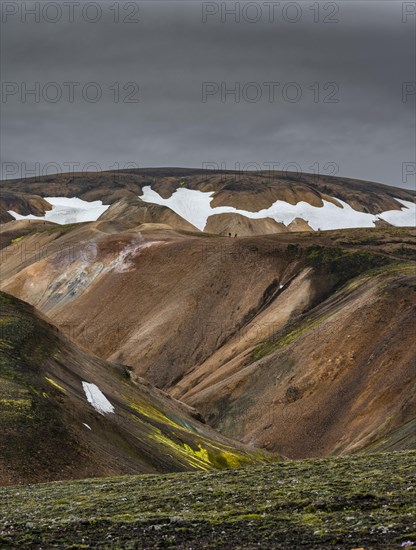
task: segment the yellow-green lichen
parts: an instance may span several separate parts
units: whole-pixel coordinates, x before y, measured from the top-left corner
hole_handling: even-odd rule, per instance
[[[16,238],[11,241],[12,244],[15,244],[22,240],[26,235],[22,235],[22,236]]]
[[[45,379],[52,385],[64,393],[66,393],[66,390],[60,385],[57,382],[50,378],[46,376],[45,375]]]
[[[181,426],[170,419],[163,413],[154,407],[146,403],[142,402],[139,404],[131,402],[130,401],[129,406],[135,411],[151,420],[164,423],[169,425],[173,427],[181,429]]]
[[[330,313],[313,320],[312,319],[308,319],[301,325],[279,338],[272,338],[267,340],[252,350],[252,357],[256,360],[261,358],[284,346],[288,345],[301,336],[305,332],[318,326],[330,317],[333,313]]]

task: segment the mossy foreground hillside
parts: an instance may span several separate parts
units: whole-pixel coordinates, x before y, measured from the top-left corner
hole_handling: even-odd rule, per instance
[[[208,473],[184,473],[154,476],[132,476],[94,480],[52,483],[27,487],[4,488],[0,490],[0,547],[9,548],[207,548],[224,549],[253,548],[294,549],[303,548],[366,549],[394,549],[416,545],[415,519],[415,452],[396,452],[371,455],[289,462]]]
[[[198,420],[196,411],[139,380],[132,381],[127,367],[97,359],[84,353],[39,315],[33,307],[5,293],[0,293],[0,485],[140,473],[149,473],[235,467],[273,458],[260,451],[252,451],[221,436]]]

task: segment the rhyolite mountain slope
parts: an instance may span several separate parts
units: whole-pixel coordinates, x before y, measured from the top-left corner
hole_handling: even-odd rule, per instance
[[[136,377],[133,383],[128,368],[119,364],[107,362],[86,354],[35,311],[33,307],[5,293],[0,294],[0,485],[137,473],[153,473],[231,467],[277,458],[258,451],[254,452],[221,436],[199,421],[200,417],[196,411],[172,398]]]
[[[143,223],[144,209],[138,205],[137,199],[155,205],[146,214],[152,223],[159,223],[182,229],[189,224],[201,231],[219,234],[236,233],[240,236],[303,230],[334,229],[352,227],[372,227],[381,223],[396,226],[412,226],[416,223],[415,192],[375,183],[320,175],[270,172],[222,172],[211,170],[176,168],[150,168],[115,172],[59,174],[41,177],[3,181],[0,199],[0,221],[6,222],[22,216],[43,217],[51,222],[68,223],[79,221],[95,221],[105,212],[103,219],[116,221],[122,210],[124,218],[130,208],[129,217]],[[107,206],[124,200],[121,205],[106,212]]]
[[[2,289],[36,306],[83,348],[104,359],[130,365],[134,377],[140,377],[198,409],[210,425],[232,438],[295,458],[349,453],[372,448],[389,449],[414,447],[415,391],[415,354],[413,340],[416,311],[416,229],[384,228],[292,233],[232,239],[145,223],[134,226],[129,218],[125,222],[108,220],[64,226],[23,221],[5,224],[0,232],[3,258],[0,275]]]

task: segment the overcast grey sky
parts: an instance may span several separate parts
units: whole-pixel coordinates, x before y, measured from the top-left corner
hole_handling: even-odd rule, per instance
[[[209,162],[234,169],[238,164],[293,169],[294,163],[304,172],[318,171],[414,188],[414,176],[403,177],[403,163],[415,162],[415,152],[415,2],[388,1],[294,2],[201,2],[197,1],[91,2],[87,11],[77,2],[14,2],[2,1],[1,46],[2,97],[1,102],[1,145],[3,177],[15,177],[47,169],[48,162],[65,171],[64,163],[78,163],[80,169],[93,162],[105,170],[128,162],[141,167],[156,166],[200,167]],[[38,89],[37,96],[25,93],[25,89]],[[403,98],[403,85],[407,82],[408,96]]]

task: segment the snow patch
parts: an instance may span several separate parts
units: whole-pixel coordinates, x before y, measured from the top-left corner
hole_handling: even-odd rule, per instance
[[[392,210],[384,212],[379,215],[380,218],[389,223],[396,226],[416,226],[416,207],[415,203],[414,203],[396,198],[394,199],[405,206],[400,210]]]
[[[149,186],[144,186],[142,190],[143,193],[140,197],[143,201],[167,206],[176,213],[202,231],[203,231],[206,225],[208,217],[214,213],[217,213],[218,208],[231,208],[229,211],[234,211],[232,207],[220,207],[213,209],[210,205],[214,192],[204,192],[197,190],[192,190],[184,188],[178,188],[167,200],[162,197]]]
[[[11,210],[7,211],[17,220],[31,219],[36,220],[44,220],[59,224],[65,224],[95,221],[109,208],[109,205],[103,205],[101,200],[90,202],[75,197],[71,198],[63,197],[45,197],[45,200],[52,206],[51,210],[46,212],[44,216],[26,215],[28,216],[21,215]]]
[[[87,400],[94,408],[98,412],[103,415],[109,413],[114,413],[114,407],[105,396],[98,387],[94,384],[88,383],[83,381],[82,384]]]
[[[91,428],[88,424],[84,423],[82,424],[89,429],[90,431],[91,429]]]
[[[334,197],[342,207],[336,205],[329,201],[323,200],[323,206],[316,208],[303,200],[293,205],[279,199],[268,208],[255,212],[237,209],[230,206],[211,207],[212,196],[215,192],[205,192],[183,188],[178,189],[166,200],[149,186],[144,186],[140,197],[143,201],[167,206],[202,231],[205,227],[208,219],[211,215],[225,213],[236,213],[252,219],[259,219],[268,217],[273,218],[276,222],[288,225],[296,218],[302,218],[315,230],[328,230],[361,227],[375,227],[375,222],[381,218],[395,226],[416,226],[416,205],[409,201],[395,199],[405,207],[400,210],[395,210],[383,212],[377,215],[357,211],[348,204],[340,199]]]

